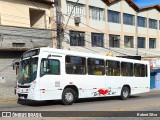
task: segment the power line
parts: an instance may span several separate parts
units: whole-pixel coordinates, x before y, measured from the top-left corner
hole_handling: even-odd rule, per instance
[[[97,31],[98,32],[102,33],[102,32],[88,25],[86,25],[86,24],[81,22],[81,24],[82,24],[92,29]],[[137,48],[137,45],[132,44],[130,45],[134,45],[132,46]],[[68,17],[68,15],[64,14],[62,15],[64,15]],[[108,34],[104,33],[104,34],[108,36]],[[71,17],[69,17],[72,19],[75,19]],[[123,41],[124,43],[124,41],[120,39],[120,41]],[[124,50],[126,49],[122,48],[120,48]],[[135,52],[137,51],[131,50]],[[121,42],[120,46],[122,44],[123,45]],[[109,40],[108,43],[109,45]],[[142,53],[141,51],[140,53]],[[152,54],[151,52],[150,54]]]
[[[102,32],[88,25],[85,24],[83,23],[81,23],[101,33]],[[120,53],[120,52],[116,51],[116,50],[113,50],[109,48],[105,48],[105,49],[108,49],[114,52],[116,52],[116,53]],[[121,53],[121,54],[128,55],[128,54]],[[57,23],[57,21],[55,21],[54,19],[53,20]],[[38,8],[41,9],[34,4]],[[124,50],[123,48],[119,48]],[[62,14],[65,15],[65,14]],[[68,16],[68,15],[67,15]],[[105,33],[104,34],[105,34]],[[107,35],[107,34],[106,34]],[[121,40],[121,39],[120,40]],[[103,47],[104,48],[104,47]]]
[[[129,55],[128,54],[122,53],[115,50],[111,50],[110,48],[101,47],[103,48],[111,51],[125,55]],[[91,43],[91,42],[84,39],[85,42]],[[70,35],[71,36],[69,33],[65,32],[65,33]],[[99,52],[99,51],[98,50],[98,52]]]
[[[94,28],[90,26],[83,23],[81,24],[83,24],[97,31],[97,29]],[[101,31],[98,30],[100,33]],[[15,6],[14,7],[17,9]],[[17,15],[16,17],[18,17]],[[69,17],[71,17],[70,15]],[[105,41],[107,42],[109,41]],[[121,49],[123,49],[122,47]],[[75,4],[76,6],[76,3]],[[37,7],[37,6],[36,5],[36,7]],[[73,9],[72,8],[72,10],[73,10]],[[20,10],[19,9],[19,11],[20,11]],[[65,15],[65,14],[64,13],[64,15]],[[73,19],[73,18],[72,17],[72,19]],[[67,24],[66,23],[66,25],[67,25]],[[32,31],[32,33],[33,33],[33,32]],[[110,43],[108,43],[108,44],[109,44]],[[121,45],[121,44],[120,43],[120,45]]]
[[[102,33],[102,32],[86,24],[81,22],[81,24],[85,25],[85,26],[89,27],[94,30],[95,30],[100,33]],[[73,18],[72,17],[65,14],[62,15],[64,15],[71,18],[71,19],[75,19]],[[137,45],[132,44],[130,45],[135,45],[133,46],[137,47]],[[104,34],[108,36],[108,34],[105,34],[104,32]],[[120,39],[120,41],[123,41],[124,43],[124,41]],[[109,45],[109,40],[108,43]],[[121,49],[123,49],[122,47]],[[54,10],[54,12],[55,12],[55,11]],[[55,22],[56,22],[56,21],[55,20]],[[66,25],[67,27],[67,24]],[[72,29],[73,29],[73,28],[72,27]],[[123,44],[122,43],[122,45],[123,45]]]
[[[66,28],[67,25],[69,21],[73,11],[75,7],[79,1],[80,0],[77,0],[77,3],[76,1],[72,9],[68,19],[66,24],[64,28]]]
[[[133,51],[134,54],[135,53],[137,52],[134,50],[131,49],[133,48],[129,49],[131,48],[126,48],[126,49],[124,48],[118,48],[124,50],[126,52],[127,49],[130,50],[128,51]],[[148,53],[149,54],[153,54],[153,52],[148,52],[150,51],[143,53],[145,52],[139,52],[142,54]],[[117,50],[112,50],[115,48],[111,48],[113,49],[110,48],[107,49],[111,49],[110,50],[115,52]],[[74,28],[70,27],[72,30],[76,30]],[[86,36],[92,36],[90,35],[86,34],[88,35]],[[119,53],[119,52],[120,51],[116,52]],[[125,55],[130,55],[128,54],[127,54]],[[115,49],[117,49],[116,47]],[[157,50],[156,52],[158,52]],[[106,44],[107,44],[107,43],[106,42]]]
[[[92,29],[98,31],[96,32],[102,33],[102,32],[86,24],[81,22],[81,24],[82,24]],[[64,15],[68,17],[70,17],[68,15],[64,14],[62,15]],[[108,36],[108,34],[105,34],[104,32],[104,34]],[[122,41],[121,38],[120,41]],[[72,19],[74,19],[73,17]],[[124,41],[123,40],[123,42],[124,42]]]
[[[131,50],[134,48],[125,48],[127,49],[123,48],[124,49],[120,48],[117,49],[120,49],[124,50],[126,52],[127,51],[132,51],[132,53],[130,52],[129,53],[131,54],[127,54],[128,52],[126,53],[119,52],[118,50],[114,50],[112,49],[116,49],[118,48],[105,48],[104,46],[101,48],[104,48],[114,52],[119,53],[126,55],[132,55],[136,53],[136,50]],[[145,51],[145,53],[144,52],[139,51],[139,53],[144,54],[146,54],[146,53],[149,54],[153,54],[153,52],[146,51],[148,52]],[[91,43],[93,42],[85,41]],[[73,28],[70,29],[75,30]],[[88,35],[86,36],[90,36],[92,35]],[[71,36],[73,35],[68,34]],[[156,52],[158,52],[157,50]],[[86,35],[86,34],[85,33],[85,35]],[[107,44],[107,43],[106,42],[106,44]],[[97,47],[98,47],[98,46],[97,45]]]
[[[41,10],[41,8],[39,8],[39,7],[34,4],[36,3],[30,2],[39,9]],[[116,50],[112,50],[110,51],[113,51],[118,53],[120,52],[114,51]],[[52,18],[56,23],[58,22],[56,21]],[[108,48],[104,48],[107,49],[111,50],[110,49]],[[47,13],[46,15],[48,16]],[[123,54],[125,55],[124,52]],[[58,14],[59,14],[59,13],[58,12]],[[89,27],[90,27],[90,26],[89,25]],[[95,30],[96,30],[96,29],[95,28]]]
[[[114,50],[110,48],[106,48],[104,46],[102,48],[104,48],[114,52],[120,53],[119,51]],[[71,27],[68,27],[68,28],[71,28],[72,30],[77,30]],[[85,34],[85,35],[89,36],[91,38],[91,35]],[[128,55],[128,54],[125,54],[123,53],[124,55]],[[104,40],[107,40],[107,39],[104,39]],[[109,45],[106,43],[106,45]],[[131,50],[135,52],[134,50]],[[124,51],[125,49],[123,49]],[[88,42],[88,41],[85,41]],[[92,43],[92,42],[89,42]],[[71,36],[71,35],[69,34]],[[105,44],[104,45],[105,45]],[[122,49],[122,48],[121,48]],[[121,53],[122,54],[122,53]]]

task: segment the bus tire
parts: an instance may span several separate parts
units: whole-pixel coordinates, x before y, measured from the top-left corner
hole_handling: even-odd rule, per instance
[[[121,98],[122,100],[126,100],[130,95],[130,91],[128,87],[124,86],[121,91]]]
[[[76,92],[72,89],[71,88],[68,88],[64,89],[64,90],[62,94],[62,103],[65,105],[71,105],[75,102],[76,98]]]

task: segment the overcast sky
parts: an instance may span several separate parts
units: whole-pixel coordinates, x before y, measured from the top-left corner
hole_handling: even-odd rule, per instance
[[[159,4],[160,6],[160,0],[133,0],[136,4],[137,5],[140,7],[151,6],[149,5]]]

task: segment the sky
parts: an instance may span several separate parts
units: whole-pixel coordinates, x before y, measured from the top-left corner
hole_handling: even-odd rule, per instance
[[[143,7],[148,6],[156,4],[159,4],[160,6],[160,0],[133,0],[134,2],[135,4],[136,2],[136,6],[137,4],[140,8]]]

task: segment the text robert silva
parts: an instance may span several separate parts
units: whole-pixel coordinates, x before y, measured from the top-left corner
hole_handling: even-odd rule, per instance
[[[142,117],[156,117],[159,116],[155,113],[137,113],[137,116]]]

